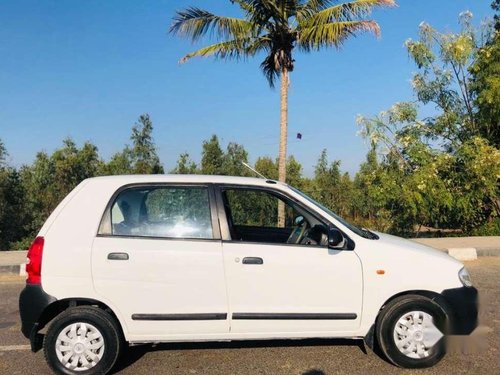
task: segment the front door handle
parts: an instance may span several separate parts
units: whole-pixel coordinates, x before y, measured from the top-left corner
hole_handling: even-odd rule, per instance
[[[109,253],[107,257],[108,260],[127,260],[129,259],[129,255],[127,253],[119,252],[111,252],[113,253]]]
[[[241,263],[245,264],[262,265],[263,263],[263,259],[259,257],[245,257],[244,259],[243,257],[243,262]]]

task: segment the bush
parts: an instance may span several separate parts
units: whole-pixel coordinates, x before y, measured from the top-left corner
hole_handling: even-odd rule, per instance
[[[475,236],[500,236],[500,218],[496,218],[491,221],[484,224],[470,231],[470,235]]]

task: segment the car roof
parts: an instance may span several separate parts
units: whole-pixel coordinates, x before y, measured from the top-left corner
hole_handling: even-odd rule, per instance
[[[150,174],[146,175],[125,175],[103,176],[95,177],[87,179],[87,182],[97,181],[102,182],[111,182],[114,184],[122,184],[122,185],[139,183],[209,183],[232,184],[242,185],[263,186],[269,186],[269,184],[285,186],[286,184],[273,180],[260,178],[250,177],[227,176],[215,175],[194,175],[172,174]]]

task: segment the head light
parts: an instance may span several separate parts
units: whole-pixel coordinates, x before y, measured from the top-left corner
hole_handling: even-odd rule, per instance
[[[464,266],[460,271],[459,270],[458,276],[460,280],[465,287],[472,287],[472,283],[471,278],[468,272]]]

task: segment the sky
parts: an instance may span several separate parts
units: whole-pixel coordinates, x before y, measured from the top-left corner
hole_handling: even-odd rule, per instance
[[[8,151],[10,164],[17,167],[33,161],[38,151],[51,152],[61,146],[63,138],[71,137],[80,145],[87,140],[95,144],[103,158],[108,159],[130,142],[131,128],[142,113],[149,113],[154,125],[154,139],[166,170],[173,169],[179,153],[188,152],[195,161],[200,161],[201,143],[215,133],[224,147],[231,141],[245,146],[253,163],[258,156],[277,157],[279,133],[279,89],[270,89],[259,67],[262,56],[241,62],[194,59],[184,64],[177,63],[186,53],[202,46],[167,34],[175,11],[194,5],[225,16],[241,15],[237,6],[223,0],[71,0],[0,0],[0,137]],[[458,14],[466,9],[472,11],[476,24],[492,13],[489,0],[397,0],[398,8],[376,10],[371,17],[380,23],[382,31],[381,39],[366,34],[347,41],[341,50],[326,50],[306,55],[297,53],[289,94],[289,150],[303,166],[305,174],[311,176],[321,150],[327,149],[330,160],[340,160],[343,171],[355,173],[366,155],[369,146],[357,134],[356,115],[372,116],[400,101],[414,100],[409,80],[416,68],[409,59],[403,45],[406,38],[418,38],[418,26],[423,20],[444,31],[458,30]]]

